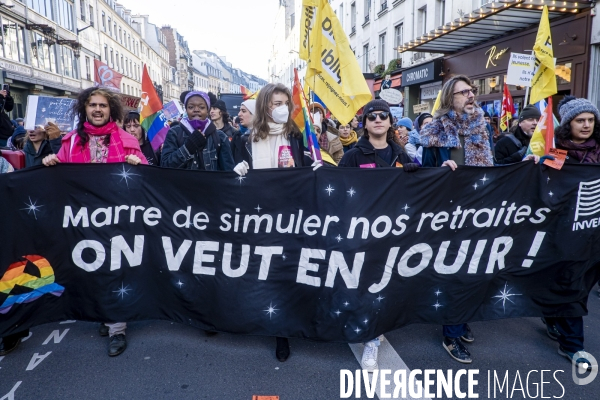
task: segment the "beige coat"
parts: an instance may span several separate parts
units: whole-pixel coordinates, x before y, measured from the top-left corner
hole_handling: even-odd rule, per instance
[[[327,132],[327,137],[329,144],[329,148],[325,150],[329,153],[336,163],[339,163],[342,158],[344,154],[343,150],[343,146],[338,136],[332,133]]]

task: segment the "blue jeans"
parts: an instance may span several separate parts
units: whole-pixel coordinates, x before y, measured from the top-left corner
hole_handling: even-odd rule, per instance
[[[443,325],[443,336],[445,337],[454,338],[458,338],[465,334],[467,330],[467,327],[466,329],[467,324],[460,324],[458,325]]]
[[[561,347],[568,352],[575,353],[584,350],[584,332],[583,317],[546,317],[545,319],[547,324],[554,324],[560,335],[557,340]]]

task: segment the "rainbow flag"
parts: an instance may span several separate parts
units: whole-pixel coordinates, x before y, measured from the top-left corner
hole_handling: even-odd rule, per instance
[[[303,89],[298,78],[297,69],[294,69],[294,83],[292,95],[292,101],[294,105],[294,110],[292,116],[293,120],[302,133],[304,145],[310,151],[314,161],[321,161],[322,159],[319,146],[307,108]]]
[[[141,102],[142,108],[140,114],[140,123],[145,130],[148,138],[154,150],[156,150],[163,144],[169,129],[166,118],[163,112],[163,105],[155,89],[147,70],[147,66],[144,65],[142,80],[142,87]]]

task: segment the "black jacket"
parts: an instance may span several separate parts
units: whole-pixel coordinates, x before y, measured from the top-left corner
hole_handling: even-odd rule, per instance
[[[239,132],[239,131],[235,129],[228,123],[226,123],[221,130],[222,132],[226,134],[226,135],[229,139],[231,141],[235,134]]]
[[[155,152],[151,144],[148,140],[145,140],[143,144],[140,147],[141,150],[148,162],[148,165],[160,166],[160,160],[159,153]]]
[[[235,132],[231,140],[231,150],[233,157],[235,166],[236,165],[245,160],[249,165],[250,163],[251,157],[250,153],[246,148],[250,134],[250,131],[246,132],[246,134],[243,134],[239,131],[235,131]]]
[[[391,165],[387,165],[381,158],[376,155],[375,149],[368,139],[369,138],[361,137],[356,144],[355,147],[347,151],[342,158],[338,166],[341,167],[367,167],[365,168],[395,167],[397,162],[404,165],[413,162],[410,158],[399,145],[394,142],[388,141],[388,143],[392,148],[393,156]]]
[[[0,96],[0,105],[1,109],[0,114],[0,140],[8,140],[12,135],[14,131],[14,127],[9,117],[5,112],[11,112],[14,107],[14,100],[10,94],[5,97]]]
[[[37,152],[36,152],[32,142],[27,140],[23,149],[25,156],[25,168],[42,165],[42,161],[45,156],[52,154],[57,154],[61,148],[62,142],[62,136],[60,136],[53,140],[44,140],[41,145]]]
[[[508,136],[508,134],[498,141],[495,145],[495,164],[501,165],[521,162],[530,143],[530,138],[526,135],[518,125],[513,134],[514,139]],[[515,143],[518,142],[520,146]]]

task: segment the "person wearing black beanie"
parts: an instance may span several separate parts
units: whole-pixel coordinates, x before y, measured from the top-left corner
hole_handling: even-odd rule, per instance
[[[228,139],[231,141],[233,137],[238,131],[232,127],[229,121],[229,115],[227,111],[227,106],[223,100],[218,100],[214,96],[214,103],[211,97],[210,118],[217,129],[220,130],[227,135]],[[213,95],[209,92],[209,96]]]
[[[537,107],[533,105],[529,105],[523,109],[519,115],[518,124],[514,132],[506,135],[497,142],[495,146],[495,160],[496,164],[501,165],[509,164],[519,162],[523,160],[531,139],[541,115]]]

